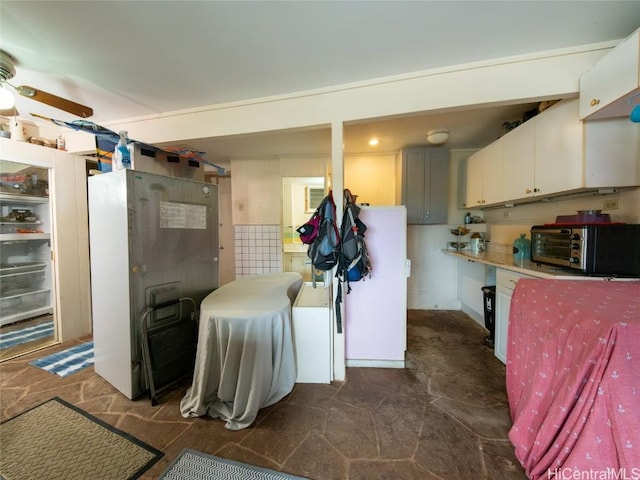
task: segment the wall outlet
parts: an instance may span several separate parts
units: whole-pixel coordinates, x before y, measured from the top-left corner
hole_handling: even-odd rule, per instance
[[[603,205],[603,209],[605,210],[609,210],[618,209],[619,207],[619,200],[617,199],[612,199],[608,200],[604,200]]]

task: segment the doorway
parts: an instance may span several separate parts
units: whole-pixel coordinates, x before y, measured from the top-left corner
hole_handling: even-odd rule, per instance
[[[282,213],[282,235],[283,267],[284,271],[298,272],[302,275],[304,281],[312,281],[312,268],[307,253],[307,245],[302,243],[296,229],[307,221],[325,196],[325,177],[282,177],[283,190]]]

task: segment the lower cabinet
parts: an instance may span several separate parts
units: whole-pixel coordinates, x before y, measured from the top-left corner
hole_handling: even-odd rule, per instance
[[[510,306],[513,292],[518,281],[523,278],[535,278],[532,276],[524,275],[500,268],[498,268],[496,274],[496,305],[495,328],[495,344],[494,355],[501,361],[506,364],[507,357],[508,333]]]
[[[309,258],[306,252],[287,252],[285,251],[283,255],[283,271],[288,272],[296,272],[301,274],[304,282],[310,282],[312,279],[312,270]]]
[[[319,284],[314,288],[312,283],[303,283],[292,309],[292,328],[293,340],[296,363],[296,383],[330,383],[332,379],[332,336],[330,302],[330,290]]]

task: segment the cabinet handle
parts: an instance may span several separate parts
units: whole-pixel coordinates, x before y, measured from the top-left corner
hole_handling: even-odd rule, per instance
[[[590,102],[590,106],[594,107],[600,103],[600,100],[595,98],[592,98]]]
[[[477,204],[481,204],[483,202],[481,200],[477,200]]]
[[[538,188],[534,188],[533,192],[534,190],[534,192],[538,192],[541,190]]]
[[[533,193],[532,192],[532,190],[528,188],[525,190],[526,195],[527,194]]]

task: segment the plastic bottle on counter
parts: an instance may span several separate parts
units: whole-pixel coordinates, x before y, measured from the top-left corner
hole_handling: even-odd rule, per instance
[[[531,256],[531,242],[526,237],[526,233],[521,233],[519,238],[514,241],[513,246],[513,259],[516,264],[522,265],[525,260],[530,260]]]
[[[464,224],[471,224],[472,222],[471,212],[467,212],[464,218]]]
[[[131,169],[131,157],[129,149],[127,143],[127,131],[120,131],[119,134],[120,138],[116,147],[113,154],[112,161],[112,170]]]

